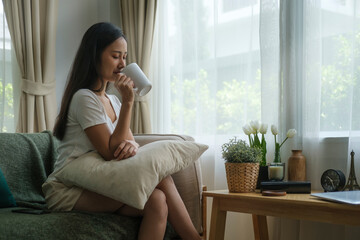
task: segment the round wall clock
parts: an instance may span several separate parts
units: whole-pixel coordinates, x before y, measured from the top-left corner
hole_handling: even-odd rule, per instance
[[[328,192],[339,191],[343,189],[346,181],[344,173],[339,170],[329,169],[322,174],[321,179],[321,184],[325,192]]]

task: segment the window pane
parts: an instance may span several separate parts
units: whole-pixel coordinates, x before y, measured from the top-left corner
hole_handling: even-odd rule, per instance
[[[0,132],[15,132],[14,109],[13,89],[12,78],[12,70],[11,41],[10,34],[8,28],[2,3],[0,6]]]
[[[214,7],[213,1],[172,1],[167,12],[171,19],[169,29],[170,49],[172,49],[170,64],[171,68],[171,99],[172,131],[198,135],[242,133],[242,126],[250,120],[260,119],[261,101],[260,92],[259,14],[259,1],[249,1],[236,7],[236,9],[230,12],[221,10],[228,3],[218,0],[219,5]]]
[[[352,1],[333,0],[327,1],[322,0],[322,68],[321,111],[321,131],[346,131],[350,130],[352,116],[359,120],[354,122],[352,128],[360,129],[360,117],[358,112],[351,112],[354,103],[359,102],[358,97],[359,88],[360,60],[359,56],[360,44],[360,27],[359,17],[354,9],[355,3]]]

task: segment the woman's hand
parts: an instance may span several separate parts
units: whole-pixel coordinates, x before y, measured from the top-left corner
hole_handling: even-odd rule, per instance
[[[121,95],[122,101],[122,103],[129,102],[133,102],[134,100],[134,94],[133,90],[134,84],[130,77],[128,77],[125,75],[121,73],[120,72],[119,77],[115,82],[114,85]]]
[[[134,141],[130,140],[123,140],[117,148],[114,153],[114,155],[115,159],[120,160],[128,158],[133,156],[136,155],[137,151],[139,147],[139,144]]]

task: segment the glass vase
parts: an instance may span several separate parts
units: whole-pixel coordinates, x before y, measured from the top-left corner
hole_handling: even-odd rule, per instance
[[[284,179],[285,173],[285,163],[273,162],[268,164],[268,177],[270,181],[281,181]]]
[[[280,150],[280,145],[279,143],[275,143],[275,152],[274,163],[281,163]]]

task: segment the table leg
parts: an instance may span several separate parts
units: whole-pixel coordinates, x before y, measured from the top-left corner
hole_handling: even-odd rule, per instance
[[[211,219],[209,240],[222,240],[224,239],[225,227],[227,211],[221,211],[220,208],[220,202],[218,198],[214,197],[213,199],[212,208]]]
[[[269,238],[268,234],[267,221],[266,216],[257,215],[253,214],[252,216],[253,220],[253,223],[255,240],[268,240]]]

